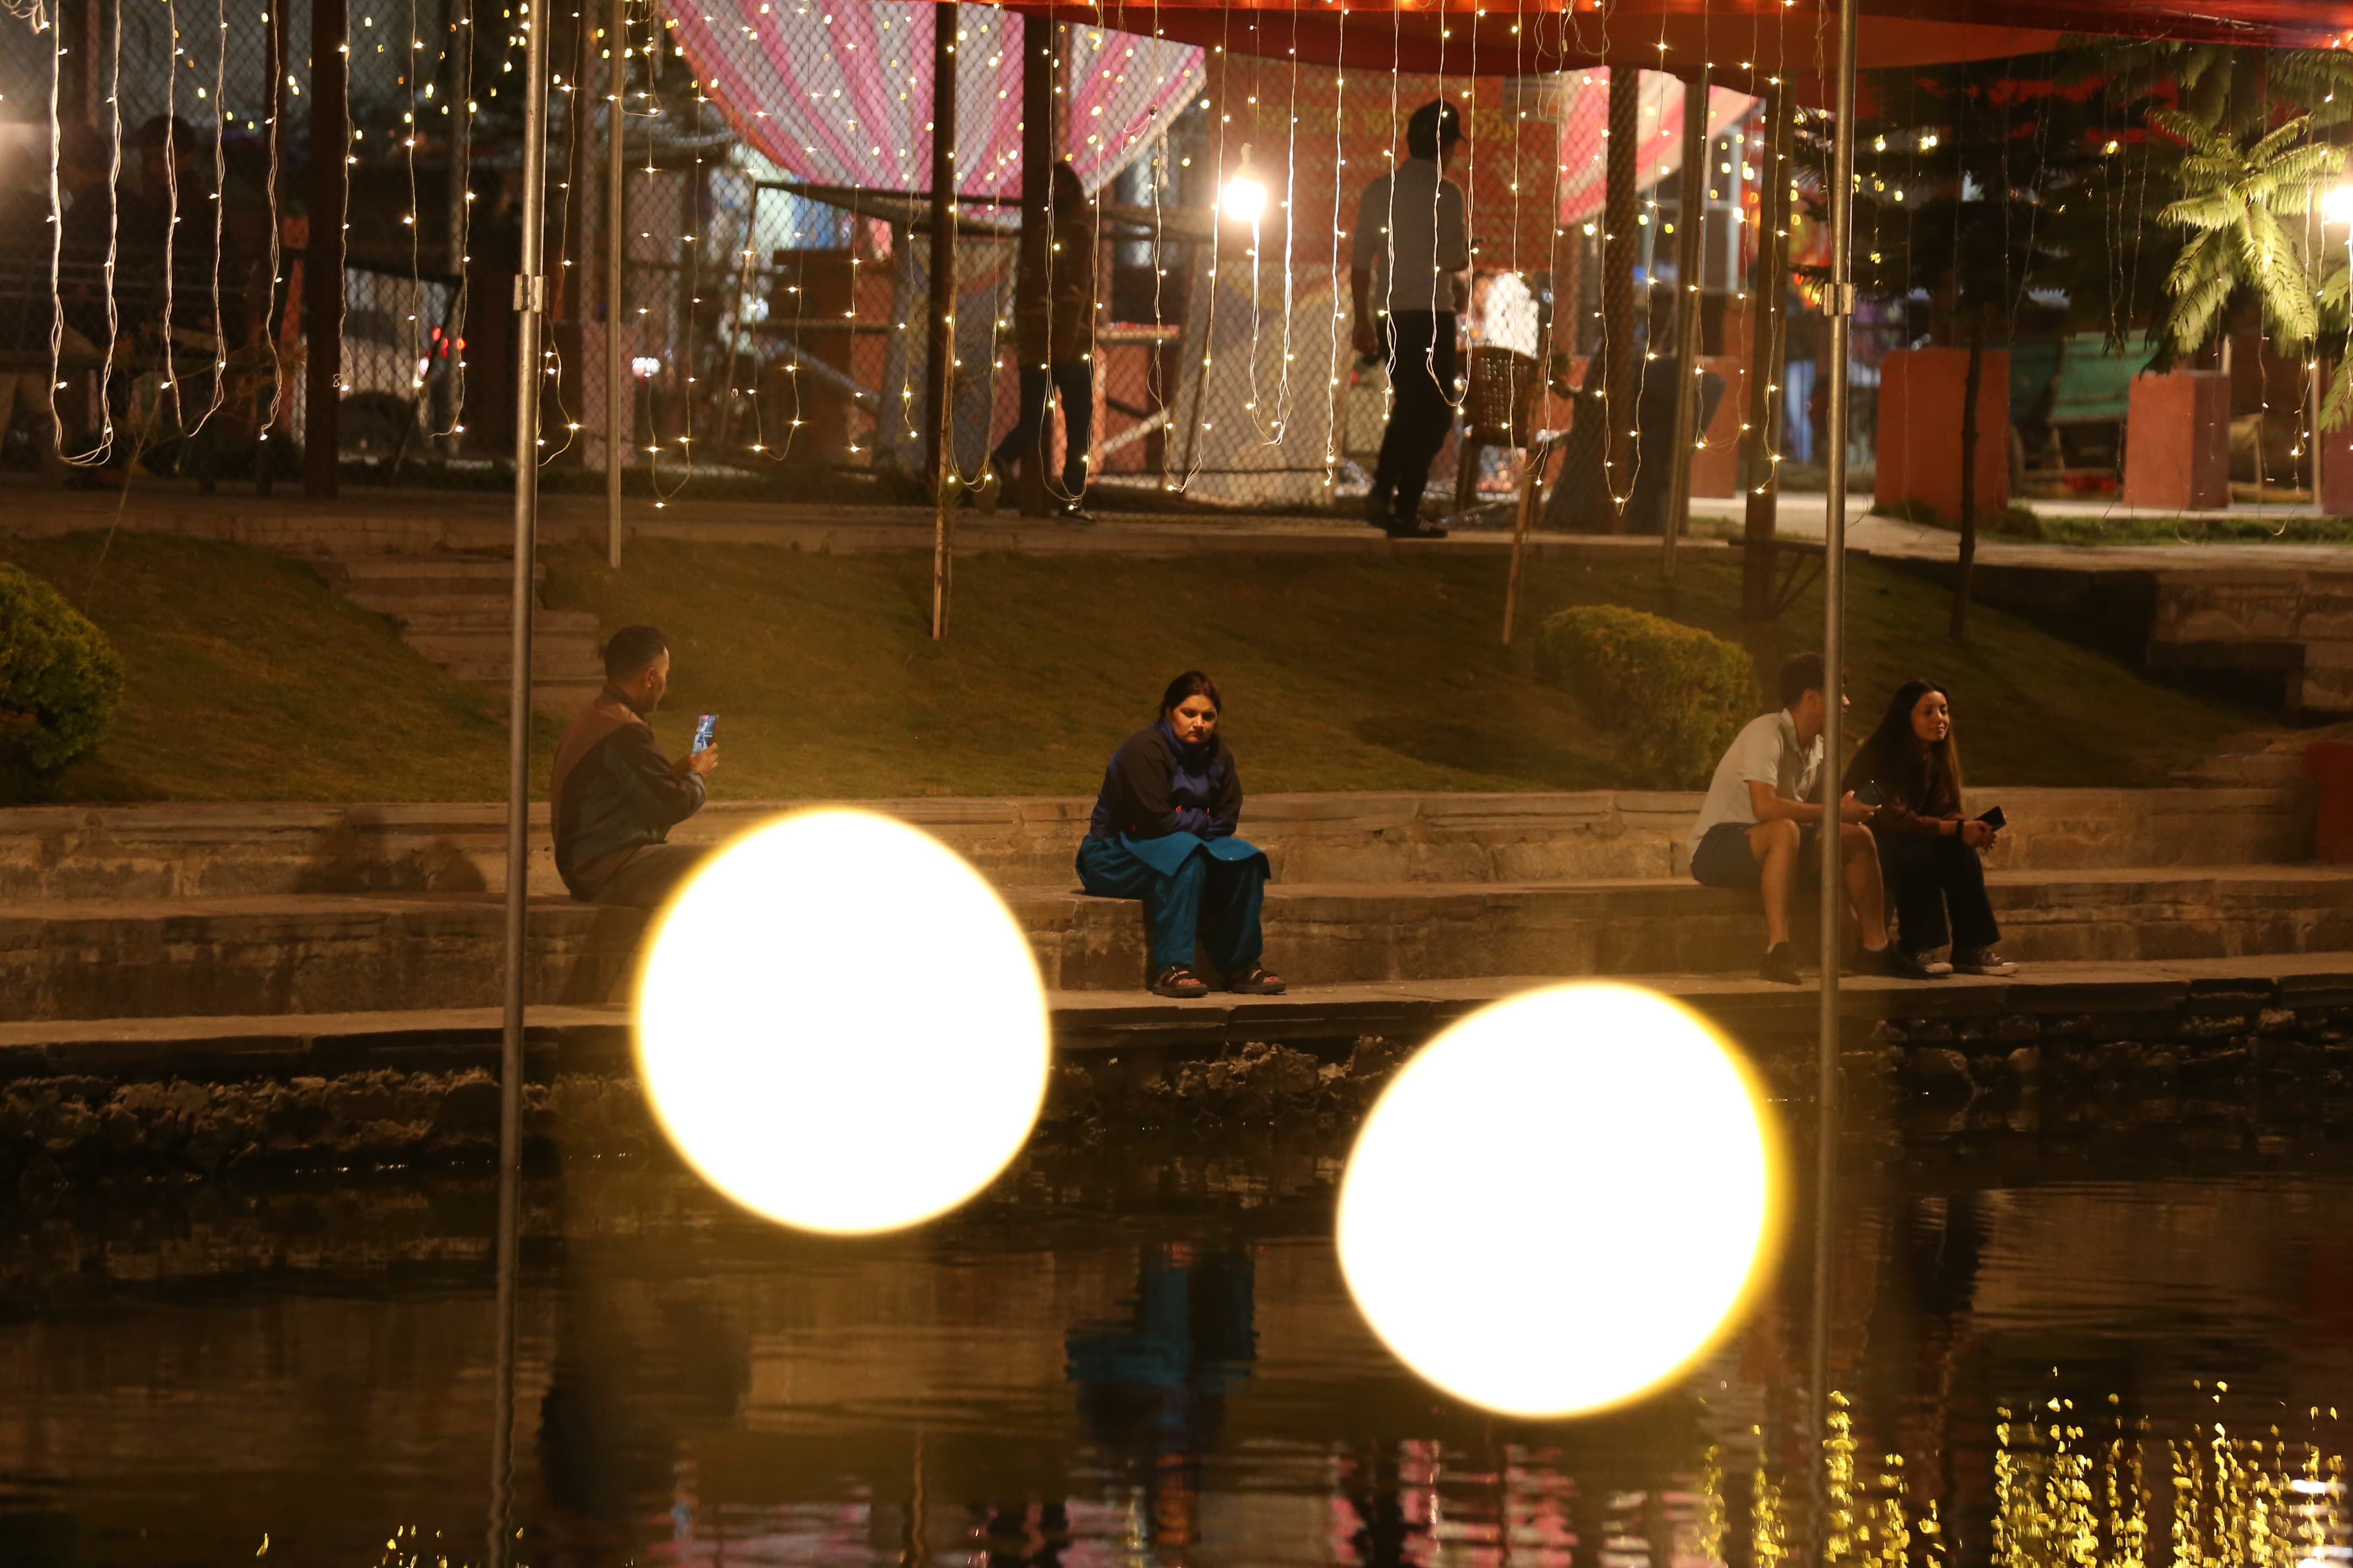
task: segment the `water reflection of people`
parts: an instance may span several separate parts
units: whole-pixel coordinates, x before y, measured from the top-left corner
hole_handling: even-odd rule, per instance
[[[1133,1309],[1127,1321],[1081,1326],[1066,1337],[1068,1377],[1077,1385],[1079,1412],[1097,1441],[1127,1453],[1141,1468],[1155,1544],[1165,1549],[1188,1546],[1198,1538],[1199,1463],[1222,1429],[1226,1400],[1250,1375],[1256,1355],[1253,1265],[1247,1250],[1195,1248],[1172,1243],[1145,1248],[1140,1256]]]

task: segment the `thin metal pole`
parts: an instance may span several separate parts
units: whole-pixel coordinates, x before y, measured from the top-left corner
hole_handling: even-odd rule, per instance
[[[961,8],[951,0],[934,7],[928,360],[925,394],[930,466],[936,509],[934,570],[933,638],[944,640],[947,629],[953,560],[954,394],[955,357],[955,234],[956,42]]]
[[[308,343],[305,375],[304,490],[307,498],[332,500],[337,496],[343,302],[344,223],[351,143],[348,113],[347,0],[311,0],[311,170],[302,324]]]
[[[522,201],[520,271],[513,283],[517,331],[515,481],[511,617],[510,764],[508,780],[499,1207],[497,1242],[495,1391],[501,1409],[493,1431],[489,1568],[505,1568],[512,1554],[511,1490],[520,1201],[531,759],[533,616],[534,596],[537,450],[543,373],[541,346],[546,289],[543,268],[545,215],[546,57],[549,12],[524,0],[519,16],[526,36]]]
[[[1841,795],[1844,562],[1850,351],[1854,298],[1852,264],[1858,0],[1841,0],[1834,153],[1830,191],[1831,272],[1828,301],[1831,358],[1828,423],[1824,597],[1824,820],[1820,831],[1820,968],[1812,1332],[1809,1394],[1815,1423],[1812,1469],[1816,1555],[1820,1562],[1827,1544],[1830,1360],[1836,1227],[1836,1154],[1839,1125],[1840,1023],[1838,970],[1842,858],[1838,806]],[[1778,165],[1767,172],[1777,184],[1787,178]]]
[[[1692,462],[1698,435],[1700,319],[1704,280],[1701,277],[1706,205],[1707,129],[1710,91],[1705,66],[1685,73],[1677,239],[1677,364],[1680,379],[1670,463],[1671,493],[1663,527],[1662,578],[1674,580],[1679,539],[1687,525],[1690,506]]]
[[[621,500],[623,468],[634,433],[628,415],[622,339],[624,320],[624,184],[626,0],[613,0],[607,31],[609,67],[607,186],[605,195],[605,367],[607,442],[606,484],[608,567],[619,569],[622,551]],[[756,244],[756,236],[747,236],[747,245]]]

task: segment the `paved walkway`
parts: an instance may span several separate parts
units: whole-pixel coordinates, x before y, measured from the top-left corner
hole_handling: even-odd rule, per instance
[[[336,502],[310,502],[290,489],[267,500],[234,487],[206,499],[175,481],[139,480],[125,494],[61,490],[11,475],[0,484],[0,534],[37,536],[113,527],[230,539],[304,553],[503,550],[512,535],[512,499],[502,492],[347,488]],[[1359,556],[1504,552],[1510,543],[1504,528],[1460,530],[1448,541],[1392,542],[1349,518],[1214,512],[1105,512],[1092,528],[968,511],[956,514],[958,553],[1103,554],[1156,557],[1238,552]],[[626,538],[759,543],[839,554],[931,549],[934,520],[930,508],[679,499],[661,506],[634,498],[624,504]],[[2069,570],[2353,570],[2353,544],[2228,542],[2094,546],[1983,539],[1977,558],[1987,564],[2050,566]],[[1857,494],[1848,498],[1848,542],[1852,551],[1888,558],[1951,561],[1958,552],[1952,531],[1869,515],[1870,497]],[[541,500],[543,541],[602,544],[607,522],[601,496],[546,495]],[[1694,500],[1690,552],[1720,552],[1741,529],[1744,502],[1737,498]],[[1656,554],[1656,537],[1536,533],[1536,554]],[[1778,497],[1777,527],[1784,539],[1819,541],[1824,534],[1826,497],[1795,491]],[[2035,501],[2043,513],[2128,519],[2174,515],[2097,501]],[[2239,506],[2224,516],[2285,520],[2313,515],[2306,506]]]

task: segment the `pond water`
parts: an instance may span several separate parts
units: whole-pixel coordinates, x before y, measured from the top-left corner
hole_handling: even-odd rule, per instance
[[[1604,1418],[1546,1425],[1491,1420],[1434,1394],[1391,1361],[1346,1301],[1328,1236],[1341,1134],[1307,1129],[1164,1146],[1131,1139],[1039,1152],[966,1213],[909,1236],[847,1244],[797,1238],[743,1215],[668,1163],[571,1161],[530,1182],[515,1387],[514,1503],[522,1563],[1012,1568],[1383,1564],[1621,1568],[1781,1563],[1809,1531],[1805,1220],[1766,1296],[1724,1343],[1667,1392]],[[2227,1115],[2052,1128],[1859,1125],[1847,1140],[1832,1335],[1841,1412],[1828,1442],[1837,1555],[1851,1563],[2316,1564],[2353,1558],[2343,1484],[2353,1397],[2353,1142],[2311,1107]],[[0,1215],[0,1564],[459,1564],[483,1561],[493,1409],[491,1183],[470,1173],[84,1194]],[[1630,1289],[1599,1258],[1593,1289]]]

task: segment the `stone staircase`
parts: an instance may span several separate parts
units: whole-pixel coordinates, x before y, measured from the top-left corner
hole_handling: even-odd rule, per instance
[[[495,1003],[501,959],[501,808],[493,805],[366,806],[195,805],[0,811],[0,1019],[58,1022],[468,1009]],[[1699,801],[1687,794],[1590,792],[1529,795],[1264,795],[1251,799],[1245,824],[1278,872],[1265,908],[1270,958],[1297,986],[1481,984],[1499,977],[1741,973],[1754,966],[1760,931],[1752,900],[1695,886],[1683,868],[1683,838]],[[2008,949],[2021,962],[2137,963],[2353,951],[2353,868],[2309,864],[2311,800],[2290,786],[2141,790],[1979,790],[1978,805],[2002,804],[2014,826],[1989,877]],[[1050,988],[1165,1009],[1141,994],[1146,961],[1141,906],[1079,894],[1070,861],[1089,802],[1072,798],[867,802],[919,824],[955,847],[997,881],[1029,935]],[[569,903],[554,886],[543,821],[535,830],[527,981],[534,1004],[599,1005],[621,999],[634,968],[642,917]],[[713,841],[758,822],[776,806],[728,804],[707,809],[679,837]]]
[[[505,691],[512,677],[512,557],[452,553],[413,555],[375,553],[333,555],[321,565],[324,575],[347,599],[396,622],[405,641],[461,680]],[[590,612],[542,609],[533,614],[533,696],[535,710],[568,715],[593,699],[602,685],[597,618]]]

